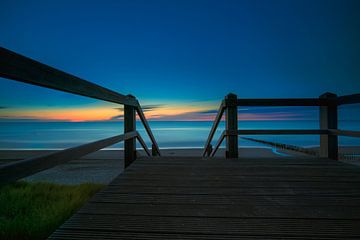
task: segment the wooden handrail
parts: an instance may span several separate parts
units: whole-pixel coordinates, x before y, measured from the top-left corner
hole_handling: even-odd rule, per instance
[[[338,105],[351,104],[353,104],[360,103],[360,94],[354,94],[350,95],[347,95],[338,97]]]
[[[329,129],[329,134],[339,136],[357,137],[360,137],[360,131],[341,130],[339,129]]]
[[[135,110],[136,110],[156,151],[156,155],[160,155],[160,150],[150,128],[150,127],[143,113],[141,106],[138,101],[134,96],[121,94],[77,77],[31,59],[1,47],[0,48],[0,77],[2,77],[30,84],[57,90],[98,99],[106,101],[125,105],[124,116],[125,121],[124,126],[125,132],[131,132],[136,130]],[[125,143],[125,166],[128,166],[132,161],[136,159],[136,147],[134,139],[128,139]],[[139,135],[138,139],[143,146],[146,152],[148,153],[145,143]]]
[[[216,118],[214,122],[207,140],[203,152],[203,158],[207,153],[207,156],[214,156],[220,145],[226,136],[227,147],[226,154],[227,157],[237,157],[237,146],[238,148],[237,138],[231,137],[236,135],[260,135],[267,134],[271,135],[298,134],[320,134],[320,156],[336,159],[338,158],[338,141],[337,136],[341,136],[360,137],[360,131],[337,130],[337,105],[360,103],[360,94],[356,94],[338,97],[334,94],[330,93],[326,93],[317,98],[306,98],[268,99],[237,99],[236,95],[232,94],[227,95],[222,102]],[[320,106],[320,130],[285,129],[277,130],[235,130],[237,127],[237,106]],[[222,116],[225,110],[227,114],[227,125],[225,130],[220,137],[214,149],[211,148],[211,142]],[[232,99],[228,97],[232,95]]]
[[[64,72],[21,55],[1,47],[0,48],[0,77],[6,78],[30,84],[71,93],[111,102],[121,104],[129,105],[137,107],[139,102],[129,97],[100,86]]]
[[[63,163],[79,158],[88,154],[99,150],[106,147],[125,140],[137,137],[139,139],[140,137],[136,131],[123,134],[100,140],[93,142],[70,148],[59,151],[41,156],[29,158],[11,163],[0,165],[0,184],[9,183],[33,174],[50,168]],[[150,152],[145,148],[144,148],[147,153]],[[144,142],[139,142],[142,144]]]
[[[225,105],[223,101],[222,101],[219,108],[218,112],[214,121],[210,133],[206,142],[205,145],[202,156],[205,157],[207,153],[209,156],[211,152],[210,150],[209,152],[211,142],[215,133],[216,130],[220,122],[222,117],[225,110]]]
[[[158,156],[161,156],[160,150],[156,141],[152,133],[151,129],[145,116],[143,112],[141,107],[140,106],[140,104],[138,104],[139,107],[136,108],[136,110],[141,121],[144,126],[147,133],[152,143],[152,146],[156,148],[155,149],[157,153]]]

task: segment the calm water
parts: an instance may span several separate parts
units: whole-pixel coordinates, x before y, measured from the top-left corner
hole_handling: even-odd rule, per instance
[[[0,122],[0,149],[60,149],[74,146],[123,133],[123,122]],[[153,121],[150,125],[157,140],[160,148],[184,148],[203,147],[212,125],[212,122],[187,122],[167,121],[157,122]],[[318,121],[239,121],[239,129],[318,129]],[[315,146],[319,144],[319,136],[302,136],[298,135],[282,136],[260,136],[249,136],[255,138],[303,146]],[[359,121],[344,121],[339,124],[339,129],[360,130],[360,126]],[[360,145],[360,138],[340,137],[340,145]],[[137,127],[147,144],[151,146],[144,129],[139,122]],[[261,145],[240,139],[240,146],[248,147]],[[219,127],[213,142],[215,143],[224,128],[224,123],[222,122]],[[122,148],[122,143],[111,146],[111,148]]]

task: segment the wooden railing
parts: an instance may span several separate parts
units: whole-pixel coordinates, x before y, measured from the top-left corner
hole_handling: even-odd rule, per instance
[[[10,182],[66,162],[96,151],[119,142],[125,141],[124,148],[124,163],[125,167],[129,166],[136,158],[136,138],[149,156],[151,154],[141,136],[136,130],[136,113],[137,113],[152,143],[152,156],[160,156],[160,151],[149,125],[145,117],[140,104],[134,96],[121,94],[51,67],[0,47],[0,77],[40,86],[106,101],[124,105],[124,134],[112,137],[75,147],[56,152],[48,155],[27,159],[0,166],[0,183]]]
[[[228,94],[221,103],[219,110],[215,119],[203,151],[203,157],[215,155],[222,142],[226,139],[226,158],[238,158],[238,135],[262,135],[266,134],[275,135],[280,135],[289,134],[298,135],[303,134],[320,135],[320,157],[338,159],[338,136],[360,137],[360,131],[338,130],[338,105],[360,103],[360,94],[356,94],[338,97],[334,94],[330,93],[326,93],[317,98],[287,99],[238,99],[235,94]],[[320,106],[319,130],[244,130],[238,129],[238,106]],[[211,142],[224,113],[225,113],[225,128],[213,149]]]

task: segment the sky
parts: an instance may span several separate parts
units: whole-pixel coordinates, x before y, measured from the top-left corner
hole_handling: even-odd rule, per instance
[[[146,116],[152,120],[213,120],[221,99],[230,92],[237,94],[239,98],[262,98],[317,97],[325,92],[333,92],[339,95],[360,93],[360,0],[323,1],[305,0],[242,0],[203,1],[197,0],[152,0],[104,1],[80,0],[47,1],[43,0],[0,0],[0,45],[13,51],[123,94],[131,94],[137,97],[146,111]],[[0,120],[53,121],[117,121],[122,119],[122,106],[75,95],[28,85],[0,78]],[[312,119],[318,117],[315,110],[302,109],[300,114],[298,109],[276,108],[269,111],[263,108],[240,108],[240,119],[251,120],[275,120]]]

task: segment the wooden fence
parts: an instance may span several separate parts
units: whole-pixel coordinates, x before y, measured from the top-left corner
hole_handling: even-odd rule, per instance
[[[6,49],[0,47],[0,77],[18,81],[30,84],[97,99],[124,105],[124,134],[108,138],[46,155],[23,160],[7,164],[0,166],[0,184],[11,182],[35,173],[83,156],[119,142],[124,141],[125,161],[124,160],[125,167],[129,166],[136,158],[136,138],[148,155],[160,156],[160,150],[142,110],[141,106],[138,101],[134,96],[121,94],[77,77],[28,58]],[[150,152],[142,138],[136,130],[136,113],[137,113],[152,143],[152,151]]]
[[[282,135],[287,134],[296,135],[305,134],[320,135],[320,157],[334,159],[338,159],[338,136],[360,137],[360,131],[338,130],[338,106],[345,104],[351,104],[360,103],[360,94],[356,94],[339,97],[332,93],[326,93],[317,98],[283,99],[238,99],[235,94],[228,94],[221,103],[219,110],[215,119],[203,151],[203,157],[208,156],[214,156],[221,144],[226,138],[226,158],[238,158],[238,135],[261,135],[265,134],[276,135]],[[299,130],[242,130],[238,129],[238,106],[314,106],[319,106],[319,111],[320,115],[319,122],[319,130],[311,130],[307,129]],[[225,128],[213,149],[211,142],[224,113],[225,113]]]

